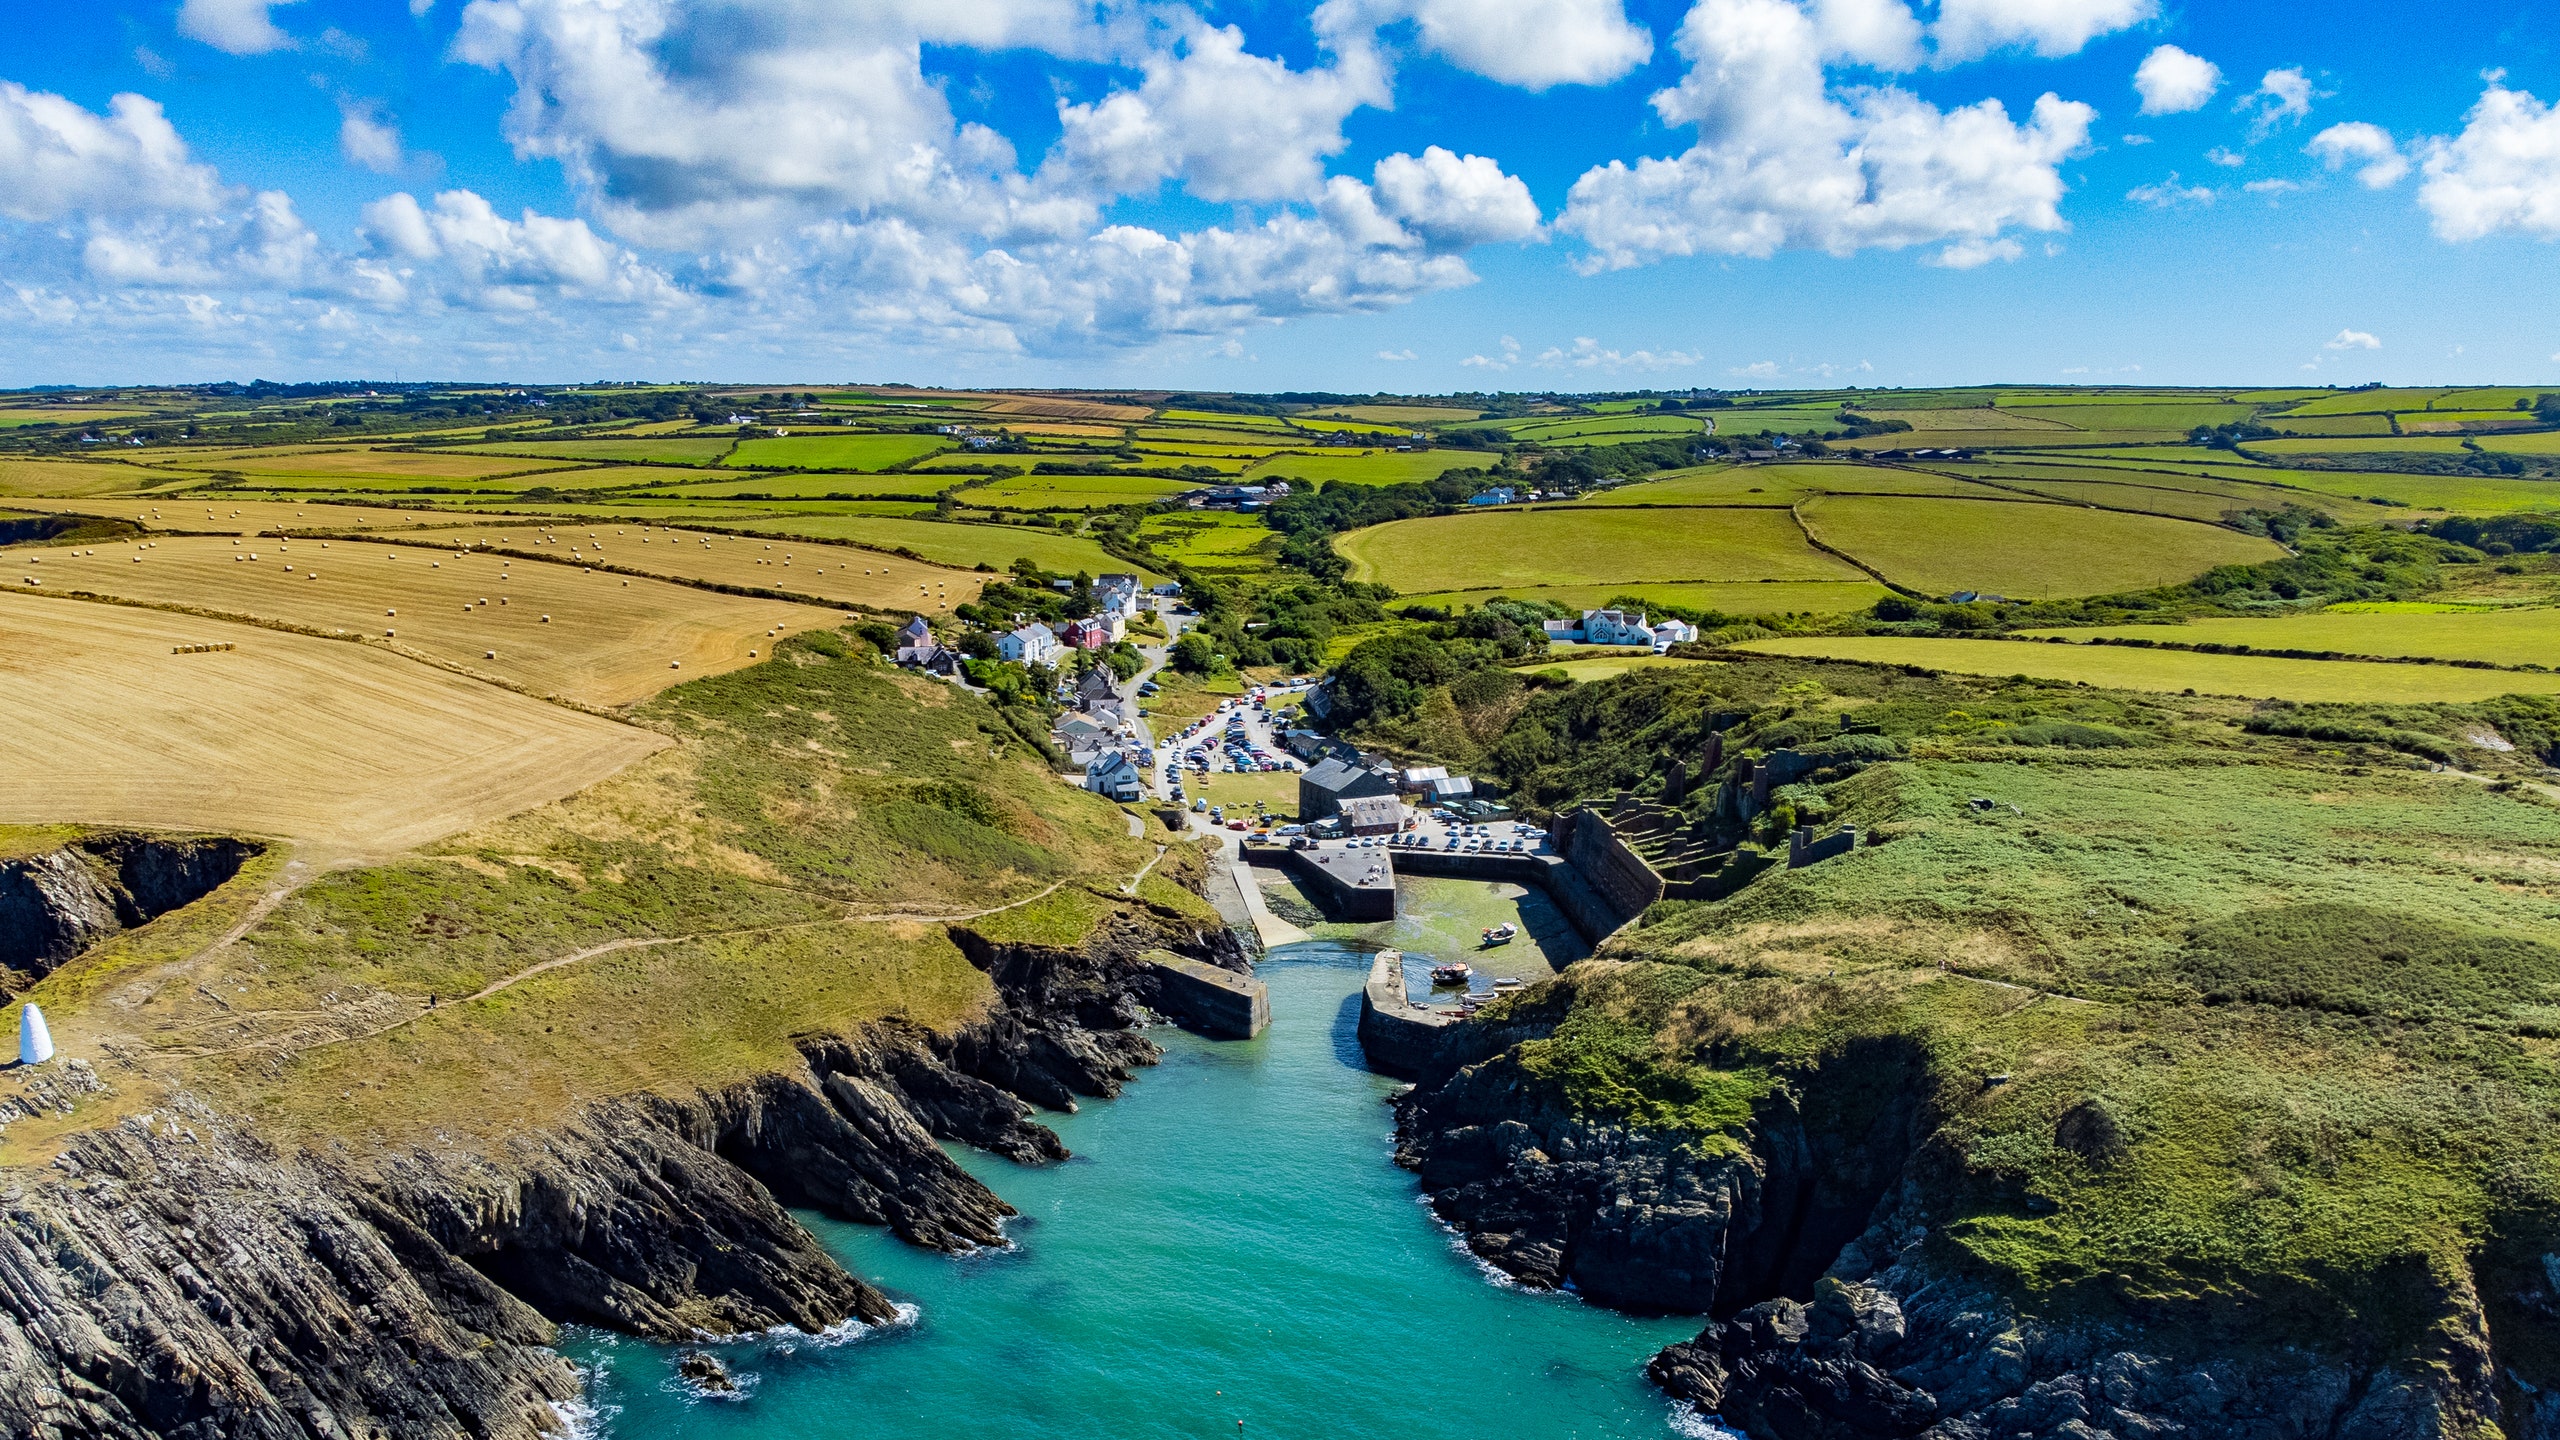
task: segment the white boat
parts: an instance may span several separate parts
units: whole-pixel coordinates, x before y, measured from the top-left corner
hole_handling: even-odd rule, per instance
[[[1470,966],[1462,962],[1450,962],[1433,966],[1430,973],[1433,985],[1462,985],[1468,983],[1473,973]]]
[[[1481,937],[1483,946],[1492,947],[1507,944],[1519,934],[1519,926],[1510,922],[1485,929],[1482,933]]]

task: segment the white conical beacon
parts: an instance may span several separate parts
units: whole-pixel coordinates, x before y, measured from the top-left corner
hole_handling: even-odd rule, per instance
[[[19,1059],[21,1064],[30,1065],[39,1064],[51,1059],[56,1051],[40,1006],[30,1001],[22,1009],[19,1031]]]

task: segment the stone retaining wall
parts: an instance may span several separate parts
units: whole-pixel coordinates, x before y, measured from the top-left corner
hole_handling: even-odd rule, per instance
[[[1430,1066],[1444,1034],[1458,1022],[1456,1016],[1419,1006],[1407,998],[1400,951],[1388,950],[1376,954],[1362,996],[1356,1035],[1372,1068],[1405,1079],[1418,1079]]]
[[[1142,957],[1158,983],[1157,1006],[1189,1027],[1217,1038],[1250,1039],[1267,1027],[1271,1016],[1265,983],[1223,968],[1161,950],[1147,951]]]

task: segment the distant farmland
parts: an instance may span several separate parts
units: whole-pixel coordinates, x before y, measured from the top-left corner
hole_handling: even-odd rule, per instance
[[[1514,586],[1599,585],[1643,581],[1861,580],[1855,568],[1813,548],[1784,509],[1689,509],[1670,511],[1534,508],[1399,521],[1339,537],[1336,548],[1351,564],[1354,576],[1413,593]]]
[[[2257,562],[2281,557],[2282,548],[2269,541],[2215,526],[2053,504],[1952,499],[1831,497],[1807,499],[1798,510],[1812,535],[1863,562],[1895,582],[1932,595],[1974,590],[2022,598],[2102,594],[2180,582],[2219,564]]]
[[[1753,641],[1734,648],[1759,653],[1865,661],[1994,676],[2023,675],[2114,688],[2177,693],[2191,688],[2201,693],[2314,702],[2471,702],[2509,693],[2560,694],[2560,675],[2376,662],[2303,660],[2102,646],[1888,636],[1790,638]]]
[[[657,734],[533,700],[365,645],[326,640],[150,610],[28,595],[0,595],[0,823],[75,822],[227,831],[312,841],[340,853],[391,854],[585,788],[668,743]],[[176,645],[234,644],[225,652],[172,654]]]
[[[793,632],[830,624],[841,616],[813,607],[718,594],[542,561],[508,561],[500,555],[362,540],[235,540],[176,536],[139,551],[133,544],[0,550],[0,580],[13,589],[36,577],[45,591],[101,595],[273,621],[327,634],[362,635],[542,693],[610,706],[638,701],[680,680],[751,664],[750,650],[771,653],[766,631],[778,624]],[[528,541],[541,528],[527,524],[508,533]]]

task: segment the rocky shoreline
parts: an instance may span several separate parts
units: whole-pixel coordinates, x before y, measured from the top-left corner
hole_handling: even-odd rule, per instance
[[[1817,1079],[1764,1105],[1738,1146],[1701,1146],[1693,1136],[1577,1116],[1522,1068],[1511,1045],[1546,1032],[1535,1022],[1460,1027],[1421,1084],[1398,1099],[1397,1161],[1416,1172],[1434,1209],[1481,1259],[1534,1288],[1570,1288],[1595,1303],[1640,1312],[1710,1316],[1699,1336],[1656,1354],[1647,1372],[1669,1395],[1758,1440],[2008,1440],[2012,1437],[2246,1436],[2290,1440],[2376,1440],[2464,1435],[2560,1436],[2560,1395],[2501,1381],[2483,1303],[2471,1278],[2420,1287],[2432,1312],[2418,1317],[2414,1342],[2346,1334],[2321,1350],[2254,1340],[2246,1323],[2214,1323],[2190,1305],[2120,1306],[2102,1314],[2035,1316],[1935,1245],[1947,1164],[1910,1057],[1878,1052],[1834,1066],[1831,1095]],[[2560,1257],[2550,1282],[2521,1298],[2560,1316]]]
[[[1120,914],[1077,950],[997,944],[955,927],[954,938],[995,984],[998,1001],[978,1023],[946,1036],[893,1024],[803,1043],[801,1069],[683,1098],[634,1097],[591,1106],[568,1122],[489,1149],[423,1147],[376,1156],[335,1149],[286,1154],[199,1104],[185,1103],[71,1138],[40,1181],[20,1177],[0,1203],[0,1432],[42,1440],[317,1436],[523,1440],[557,1431],[578,1379],[551,1347],[560,1322],[587,1322],[659,1341],[894,1319],[891,1302],[828,1255],[784,1207],[805,1206],[949,1252],[1001,1243],[1006,1202],[950,1160],[937,1142],[959,1141],[1034,1165],[1064,1158],[1064,1146],[1033,1114],[1111,1095],[1161,1052],[1142,1032],[1150,983],[1137,955],[1156,947],[1242,970],[1233,936],[1162,916]],[[66,1068],[56,1085],[94,1087],[90,1072]]]

